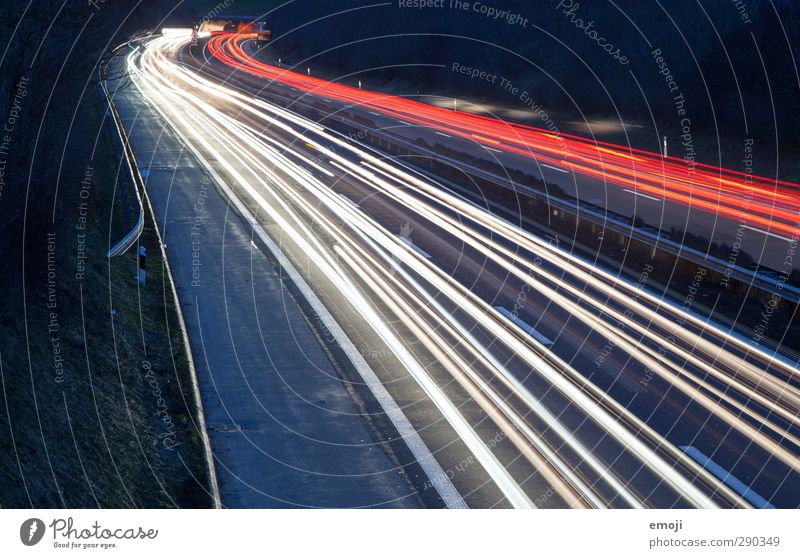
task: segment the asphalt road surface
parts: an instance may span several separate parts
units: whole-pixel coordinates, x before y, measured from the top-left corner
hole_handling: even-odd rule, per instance
[[[255,95],[265,80],[209,59],[201,49],[190,52],[186,36],[155,37],[121,59],[135,88],[126,90],[120,111],[131,121],[139,110],[149,116],[142,126],[131,122],[135,148],[154,153],[147,185],[173,269],[200,378],[212,444],[222,475],[222,499],[230,505],[417,505],[545,507],[797,507],[799,381],[794,364],[647,290],[641,282],[630,283],[511,225],[402,163]],[[201,288],[193,287],[193,226],[200,192],[207,191],[207,224],[202,240]],[[328,484],[325,475],[343,475]]]

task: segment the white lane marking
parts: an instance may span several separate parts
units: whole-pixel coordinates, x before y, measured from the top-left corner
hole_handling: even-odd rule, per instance
[[[352,363],[386,414],[448,508],[467,508],[466,504],[413,426],[358,350],[346,334],[285,255],[280,247],[273,242],[251,215],[249,217],[259,236],[318,316]],[[238,201],[233,192],[229,192],[234,200]]]
[[[500,306],[495,306],[494,308],[518,327],[533,337],[543,345],[548,346],[552,345],[553,341],[539,332],[529,324],[504,307]]]
[[[746,225],[743,225],[742,228],[754,231],[769,236],[788,242],[794,242],[792,239],[766,231],[761,229]]]
[[[565,173],[569,173],[570,171],[547,164],[543,163],[539,166],[545,167],[558,172]]]
[[[381,116],[381,114],[373,111],[369,111],[370,114],[377,116]]]
[[[322,98],[323,102],[331,103],[332,101],[326,98]]]
[[[652,200],[661,202],[664,201],[660,198],[655,197],[644,194],[625,188],[623,188],[623,191]]]
[[[432,259],[432,256],[422,249],[416,245],[407,237],[401,236],[397,237],[402,241],[408,246],[422,256],[427,259]]]
[[[279,247],[267,234],[259,223],[231,189],[226,182],[192,144],[187,139],[187,145],[202,162],[212,176],[222,188],[287,274],[347,356],[387,415],[448,508],[467,508],[466,504],[413,426],[347,335]]]
[[[346,203],[350,206],[355,209],[360,209],[359,204],[342,194],[339,194],[340,198]]]
[[[453,137],[449,135],[441,132],[435,131],[434,133],[441,136],[448,138],[449,138]]]
[[[764,509],[774,509],[774,507],[770,502],[754,491],[731,473],[715,462],[696,448],[689,446],[679,446],[684,452],[728,486],[757,508]]]
[[[486,146],[482,146],[484,149],[498,153],[504,153],[501,150]]]
[[[413,125],[405,121],[397,119],[399,120],[396,121],[404,125],[411,126]]]

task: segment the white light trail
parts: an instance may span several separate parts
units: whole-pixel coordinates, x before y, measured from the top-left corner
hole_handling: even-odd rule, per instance
[[[168,59],[188,39],[171,35],[149,41],[143,53],[130,54],[127,67],[137,86],[167,119],[229,176],[239,190],[260,207],[327,278],[379,336],[440,411],[514,507],[533,507],[531,499],[370,301],[376,298],[406,325],[491,418],[507,432],[509,439],[538,470],[564,489],[560,492],[571,506],[606,506],[592,482],[602,482],[629,506],[640,507],[643,500],[539,399],[472,329],[487,332],[562,395],[627,452],[695,507],[716,507],[715,501],[674,466],[678,463],[732,504],[747,507],[747,502],[538,341],[515,330],[512,319],[456,281],[424,255],[433,250],[410,244],[312,174],[308,166],[331,180],[343,175],[465,244],[512,277],[544,296],[658,375],[664,381],[795,470],[800,470],[797,454],[775,439],[800,447],[800,440],[790,429],[797,427],[800,392],[779,378],[742,357],[741,352],[792,378],[799,372],[786,362],[638,287],[482,209],[395,161],[387,162],[356,142],[348,142],[294,113],[202,78]],[[590,481],[555,450],[556,439],[579,455],[598,480]],[[532,428],[527,419],[529,411],[549,426],[546,437]],[[670,332],[676,340],[665,353],[658,350],[664,341],[659,330]],[[511,405],[486,376],[501,384],[519,403]],[[540,266],[509,244],[541,257],[548,265]],[[307,224],[311,219],[334,244],[329,246]],[[446,308],[454,305],[473,322],[467,325]],[[463,356],[451,350],[452,339],[457,339]],[[306,135],[323,137],[333,149]],[[309,146],[320,158],[306,155]],[[736,351],[720,347],[720,340]]]

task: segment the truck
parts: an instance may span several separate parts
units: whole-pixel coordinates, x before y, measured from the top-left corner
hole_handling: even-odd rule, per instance
[[[271,38],[271,30],[266,22],[259,22],[258,26],[257,37],[257,42],[259,45],[268,43]]]

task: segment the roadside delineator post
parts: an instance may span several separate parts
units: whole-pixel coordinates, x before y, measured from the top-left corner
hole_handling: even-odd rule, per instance
[[[146,248],[140,245],[138,255],[138,282],[142,285],[146,285],[146,272],[145,268],[146,256]]]

